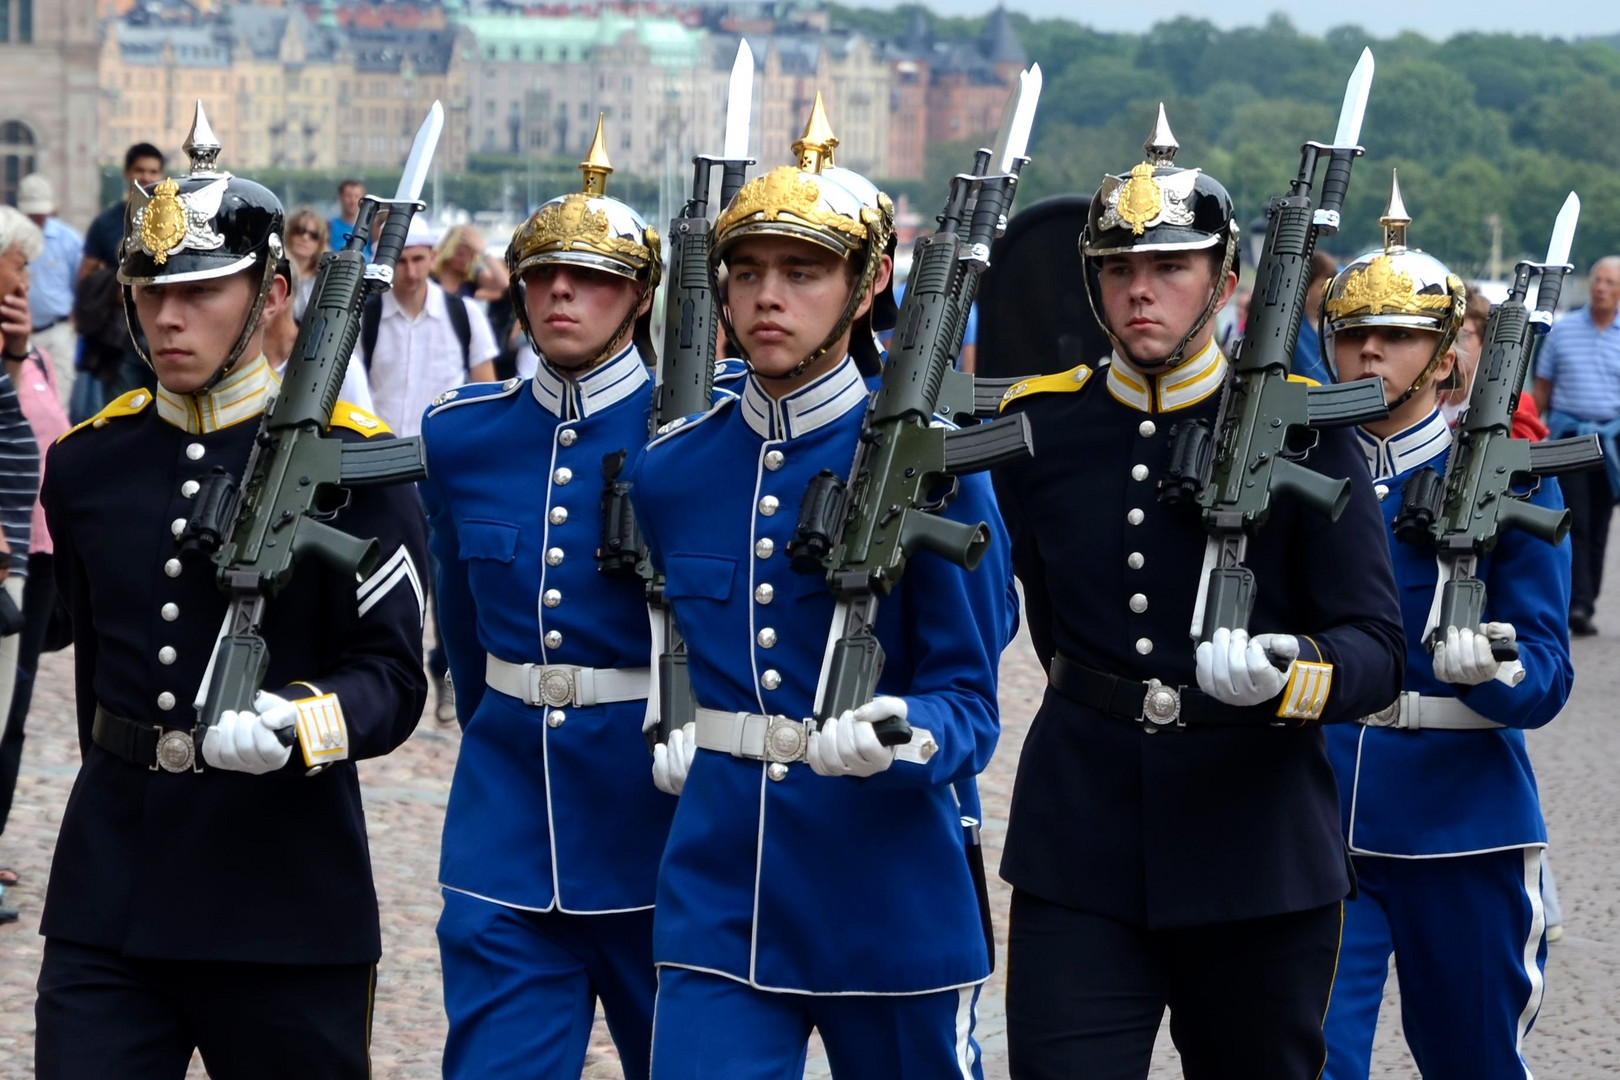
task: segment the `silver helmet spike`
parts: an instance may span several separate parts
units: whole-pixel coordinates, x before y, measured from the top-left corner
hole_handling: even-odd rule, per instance
[[[1386,252],[1393,252],[1406,249],[1407,243],[1407,228],[1412,220],[1404,205],[1399,188],[1397,171],[1392,169],[1391,192],[1387,207],[1379,222],[1384,228],[1384,247]]]
[[[1145,159],[1147,163],[1157,167],[1167,167],[1172,165],[1179,146],[1169,127],[1164,106],[1161,101],[1158,108],[1157,120],[1152,134],[1144,145]]]
[[[205,113],[202,102],[197,100],[192,127],[182,147],[190,160],[190,175],[195,176],[221,175],[216,166],[216,160],[222,148],[212,130]]]

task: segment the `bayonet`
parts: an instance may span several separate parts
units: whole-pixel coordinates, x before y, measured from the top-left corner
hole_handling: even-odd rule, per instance
[[[752,88],[754,73],[754,58],[748,42],[744,38],[739,43],[729,81],[728,100],[723,147],[723,159],[742,160],[747,158],[752,105]]]
[[[1347,84],[1332,148],[1348,149],[1358,147],[1374,72],[1374,58],[1369,48],[1364,48]]]

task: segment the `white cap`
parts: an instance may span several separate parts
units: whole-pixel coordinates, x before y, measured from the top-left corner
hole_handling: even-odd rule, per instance
[[[42,174],[34,173],[22,178],[18,190],[17,207],[22,213],[31,215],[36,214],[50,215],[55,209],[53,192],[49,180]]]
[[[421,215],[417,214],[412,217],[403,247],[408,248],[417,246],[436,247],[442,238],[442,231],[429,224]]]

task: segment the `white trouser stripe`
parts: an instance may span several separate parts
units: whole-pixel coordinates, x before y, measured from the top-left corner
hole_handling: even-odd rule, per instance
[[[975,1021],[976,1008],[975,1004],[979,986],[969,986],[958,989],[959,999],[956,1020],[956,1058],[961,1080],[973,1080],[974,1049],[970,1040]]]
[[[1541,891],[1541,846],[1531,846],[1523,848],[1524,866],[1524,885],[1532,916],[1529,932],[1523,951],[1523,966],[1530,985],[1528,998],[1518,1020],[1516,1035],[1516,1047],[1526,1080],[1533,1080],[1529,1066],[1523,1062],[1523,1040],[1536,1017],[1543,999],[1545,986],[1543,975],[1536,960],[1545,928],[1545,919]]]

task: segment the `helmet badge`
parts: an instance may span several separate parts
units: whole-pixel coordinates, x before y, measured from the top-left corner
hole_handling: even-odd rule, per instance
[[[166,263],[168,256],[183,245],[187,231],[187,217],[185,208],[178,196],[178,183],[173,179],[165,179],[157,185],[151,200],[142,211],[142,219],[139,225],[139,235],[142,246],[160,266]]]
[[[1154,167],[1144,162],[1133,167],[1125,184],[1118,189],[1111,207],[1122,222],[1131,228],[1133,235],[1141,236],[1149,224],[1161,217],[1164,207],[1163,187],[1153,177]]]

